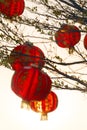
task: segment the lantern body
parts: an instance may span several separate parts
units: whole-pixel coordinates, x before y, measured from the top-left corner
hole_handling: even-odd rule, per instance
[[[47,113],[50,112],[54,111],[57,107],[58,105],[58,98],[56,94],[52,91],[51,90],[47,97],[43,100],[39,101],[30,101],[30,106],[32,110],[36,112],[40,112],[42,114],[41,119],[42,121],[44,118],[44,116],[46,120],[47,118]]]
[[[84,38],[84,46],[87,51],[87,33]]]
[[[2,0],[0,3],[0,12],[8,17],[18,16],[22,14],[24,10],[25,5],[24,0]]]
[[[44,54],[41,49],[37,47],[32,45],[28,45],[24,44],[25,45],[20,45],[14,48],[11,53],[9,59],[9,61],[11,65],[13,70],[18,70],[24,67],[25,66],[35,66],[39,68],[42,68],[44,66],[45,62],[44,60],[45,58]]]
[[[63,48],[70,48],[74,47],[74,45],[78,43],[80,39],[81,35],[79,29],[75,26],[73,24],[73,26],[65,24],[63,25],[62,26],[56,33],[55,36],[56,43],[59,44],[57,45]]]
[[[21,97],[22,99],[26,101],[35,100],[41,100],[45,98],[47,98],[45,97],[49,94],[51,87],[51,80],[49,76],[45,73],[36,68],[31,68],[27,69],[22,69],[18,71],[15,71],[15,72],[12,78],[11,87],[14,93]]]

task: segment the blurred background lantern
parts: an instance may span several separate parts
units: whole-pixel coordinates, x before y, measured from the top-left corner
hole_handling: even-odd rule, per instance
[[[84,38],[84,47],[87,51],[87,33]]]
[[[43,51],[38,47],[33,45],[25,44],[17,46],[11,51],[11,53],[9,57],[9,61],[11,65],[13,70],[18,70],[24,67],[25,66],[33,66],[41,69],[44,65],[45,63],[45,59],[44,61],[45,57]]]
[[[0,3],[0,12],[8,17],[18,16],[22,14],[24,10],[25,4],[24,0],[1,0]]]
[[[51,83],[52,83],[50,78],[45,72],[41,71],[37,68],[30,68],[26,69],[20,69],[19,71],[15,71],[15,73],[14,73],[12,78],[11,87],[13,92],[24,100],[26,101],[35,100],[41,100],[46,98],[49,93],[51,89]]]
[[[62,25],[60,29],[55,33],[55,38],[56,42],[58,45],[59,46],[63,48],[71,48],[75,46],[73,45],[75,45],[79,42],[81,35],[79,29],[74,25],[69,25],[66,24]]]
[[[47,113],[54,111],[57,107],[58,105],[58,98],[56,94],[56,92],[55,94],[52,90],[45,99],[40,101],[30,101],[30,103],[29,103],[31,108],[33,111],[41,113],[41,120],[47,120],[48,118]]]

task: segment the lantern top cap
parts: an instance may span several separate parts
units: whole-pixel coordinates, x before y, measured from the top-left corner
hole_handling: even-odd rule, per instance
[[[33,43],[29,41],[27,41],[23,44],[26,45],[33,46]]]

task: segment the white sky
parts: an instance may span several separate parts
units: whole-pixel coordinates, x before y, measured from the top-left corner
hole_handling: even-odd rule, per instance
[[[59,130],[87,130],[87,94],[82,93],[74,91],[54,90],[57,94],[59,99],[59,103],[58,107],[55,111],[48,114],[48,121],[40,121],[40,114],[38,113],[36,113],[31,110],[21,109],[20,107],[21,99],[14,94],[11,89],[11,78],[14,72],[6,68],[2,67],[0,67],[0,130],[36,130],[34,129],[41,130]]]

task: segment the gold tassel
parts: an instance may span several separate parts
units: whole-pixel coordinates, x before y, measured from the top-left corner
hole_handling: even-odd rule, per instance
[[[21,108],[24,108],[29,110],[30,108],[30,106],[29,101],[22,100],[21,103]]]
[[[48,120],[48,116],[47,113],[43,113],[42,111],[41,116],[41,120]]]

